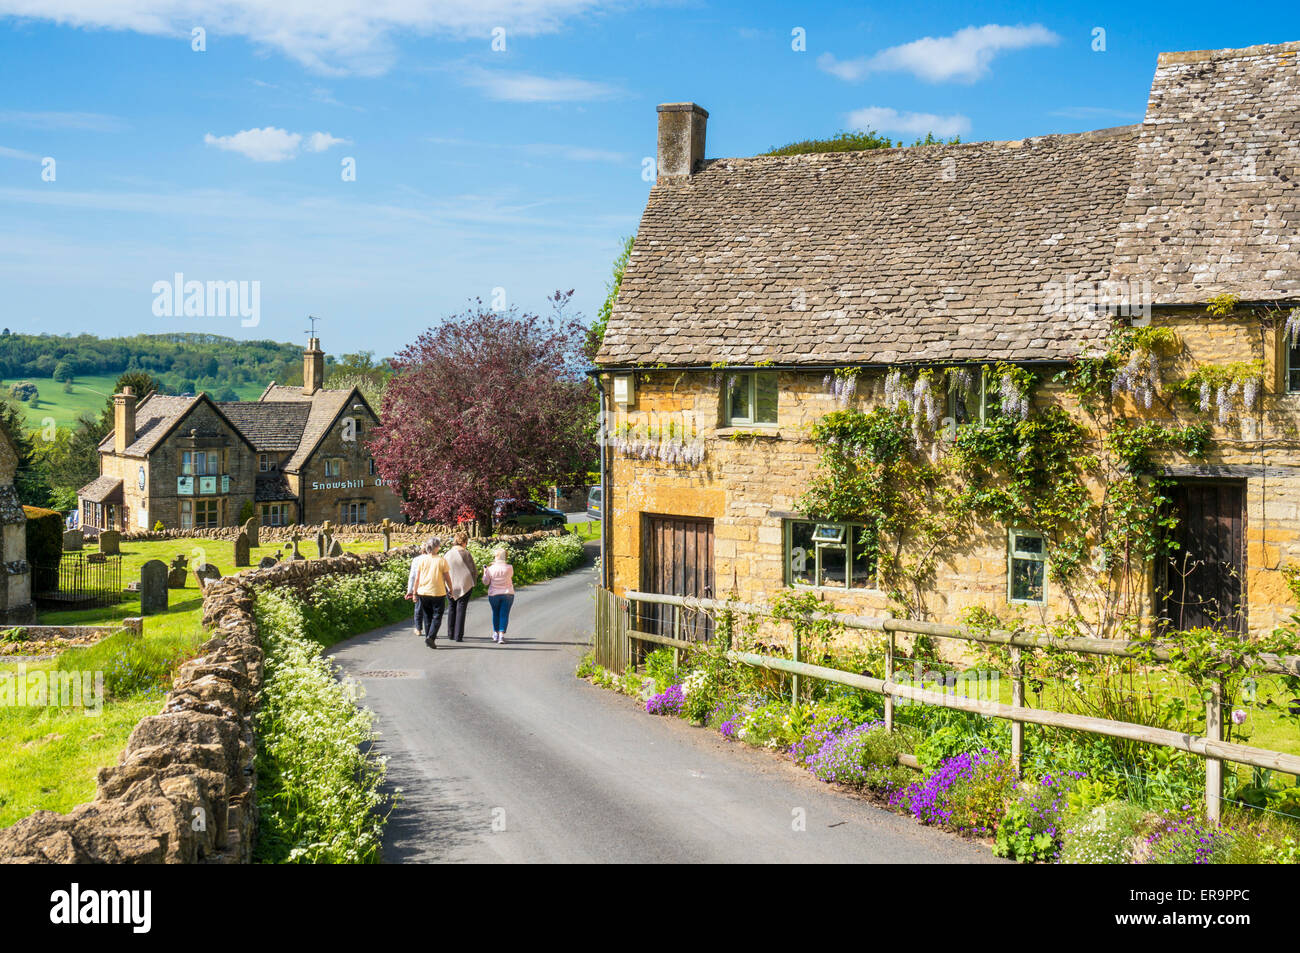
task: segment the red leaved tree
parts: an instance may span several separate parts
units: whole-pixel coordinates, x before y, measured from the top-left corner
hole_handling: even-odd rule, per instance
[[[505,497],[527,499],[552,482],[567,482],[589,470],[596,458],[594,406],[584,371],[583,347],[587,332],[584,325],[563,313],[572,292],[554,295],[551,316],[485,310],[481,301],[421,335],[393,359],[394,375],[384,391],[380,425],[369,445],[381,476],[395,485],[404,499],[403,508],[410,518],[452,523],[469,514],[490,528],[495,500]]]

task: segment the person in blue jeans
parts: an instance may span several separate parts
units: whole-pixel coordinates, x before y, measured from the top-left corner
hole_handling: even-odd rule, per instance
[[[506,547],[498,547],[494,552],[494,561],[483,569],[482,580],[487,589],[493,622],[493,640],[500,644],[505,644],[510,612],[514,599],[513,567],[508,561]]]

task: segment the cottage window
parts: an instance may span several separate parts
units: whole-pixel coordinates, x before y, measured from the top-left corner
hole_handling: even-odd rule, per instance
[[[786,585],[801,587],[845,589],[873,589],[877,587],[877,547],[869,528],[860,524],[791,520],[786,522]]]
[[[259,472],[267,472],[271,470],[271,462],[270,455],[266,453],[260,453],[258,459]]]
[[[983,422],[986,412],[986,383],[984,373],[978,369],[971,369],[972,385],[969,390],[954,386],[948,392],[948,415],[958,425]]]
[[[376,466],[375,462],[373,458],[369,458],[368,463],[369,475],[373,476],[376,475]]]
[[[284,526],[289,524],[289,503],[274,503],[262,505],[262,524],[269,526]]]
[[[1046,581],[1047,545],[1042,533],[1013,529],[1008,532],[1008,602],[1015,604],[1046,605]]]
[[[339,477],[342,473],[342,466],[343,462],[341,458],[328,458],[324,460],[325,477]]]
[[[341,523],[363,523],[367,522],[367,502],[345,502],[341,504]]]
[[[754,372],[732,375],[726,387],[726,418],[728,425],[773,425],[777,423],[778,387],[777,374],[770,372]]]
[[[210,499],[208,500],[185,500],[180,503],[181,529],[198,529],[215,528],[220,525],[220,500]]]
[[[1287,393],[1300,393],[1300,345],[1294,344],[1288,339],[1286,343],[1287,349]]]
[[[181,461],[181,474],[186,475],[216,475],[220,473],[220,453],[216,451],[183,451]]]

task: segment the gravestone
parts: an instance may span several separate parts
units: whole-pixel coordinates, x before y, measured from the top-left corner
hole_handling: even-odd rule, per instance
[[[296,530],[292,537],[291,545],[292,547],[292,553],[291,560],[302,560],[307,558],[300,553],[299,549],[300,535]]]
[[[205,562],[195,566],[193,572],[200,590],[203,590],[209,583],[220,579],[221,575],[216,566]]]
[[[260,522],[256,514],[247,520],[243,526],[243,531],[247,536],[250,547],[259,547],[259,542]]]
[[[345,552],[340,542],[336,539],[331,539],[328,549],[327,555],[331,557],[335,557],[343,555]]]
[[[167,575],[167,588],[172,589],[180,589],[185,588],[188,571],[188,558],[183,555],[177,555],[173,560]]]
[[[234,565],[237,567],[246,567],[250,565],[250,541],[246,531],[241,531],[236,537],[234,543]]]
[[[109,530],[100,534],[99,541],[99,552],[104,555],[116,555],[120,554],[121,533],[114,530]]]
[[[381,524],[381,530],[383,537],[383,548],[384,552],[390,551],[391,547],[392,524],[389,518],[385,518]]]
[[[155,614],[166,610],[168,606],[169,573],[167,565],[160,560],[154,559],[146,562],[141,568],[140,589],[140,602],[142,615]]]
[[[64,531],[62,547],[64,552],[79,551],[83,549],[83,535],[82,531],[78,529]]]
[[[263,569],[270,568],[275,566],[279,563],[278,553],[274,556],[270,555],[264,556],[259,560],[258,568]]]

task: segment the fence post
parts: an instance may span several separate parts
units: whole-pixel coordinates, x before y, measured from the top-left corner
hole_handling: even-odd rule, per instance
[[[1020,647],[1012,646],[1010,652],[1013,679],[1012,690],[1012,704],[1016,707],[1023,707],[1025,702],[1025,688]],[[1023,755],[1024,723],[1019,721],[1011,721],[1011,753],[1013,770],[1017,778],[1022,776]]]
[[[1206,818],[1212,823],[1217,823],[1221,816],[1221,802],[1223,791],[1223,764],[1220,759],[1206,756]],[[1206,706],[1206,739],[1214,741],[1222,741],[1222,686],[1217,683],[1210,685]]]
[[[673,637],[680,640],[682,636],[682,607],[674,605]],[[680,659],[680,648],[674,644],[673,649],[673,668],[675,674],[679,671]]]
[[[887,632],[884,678],[886,682],[892,682],[894,677],[896,638],[896,633],[892,629]],[[887,692],[884,701],[884,719],[886,732],[892,733],[894,725],[894,696],[891,692]]]
[[[796,663],[801,661],[801,628],[798,623],[792,622],[793,638],[793,659]],[[799,703],[800,680],[797,674],[792,673],[792,706],[797,707]]]

